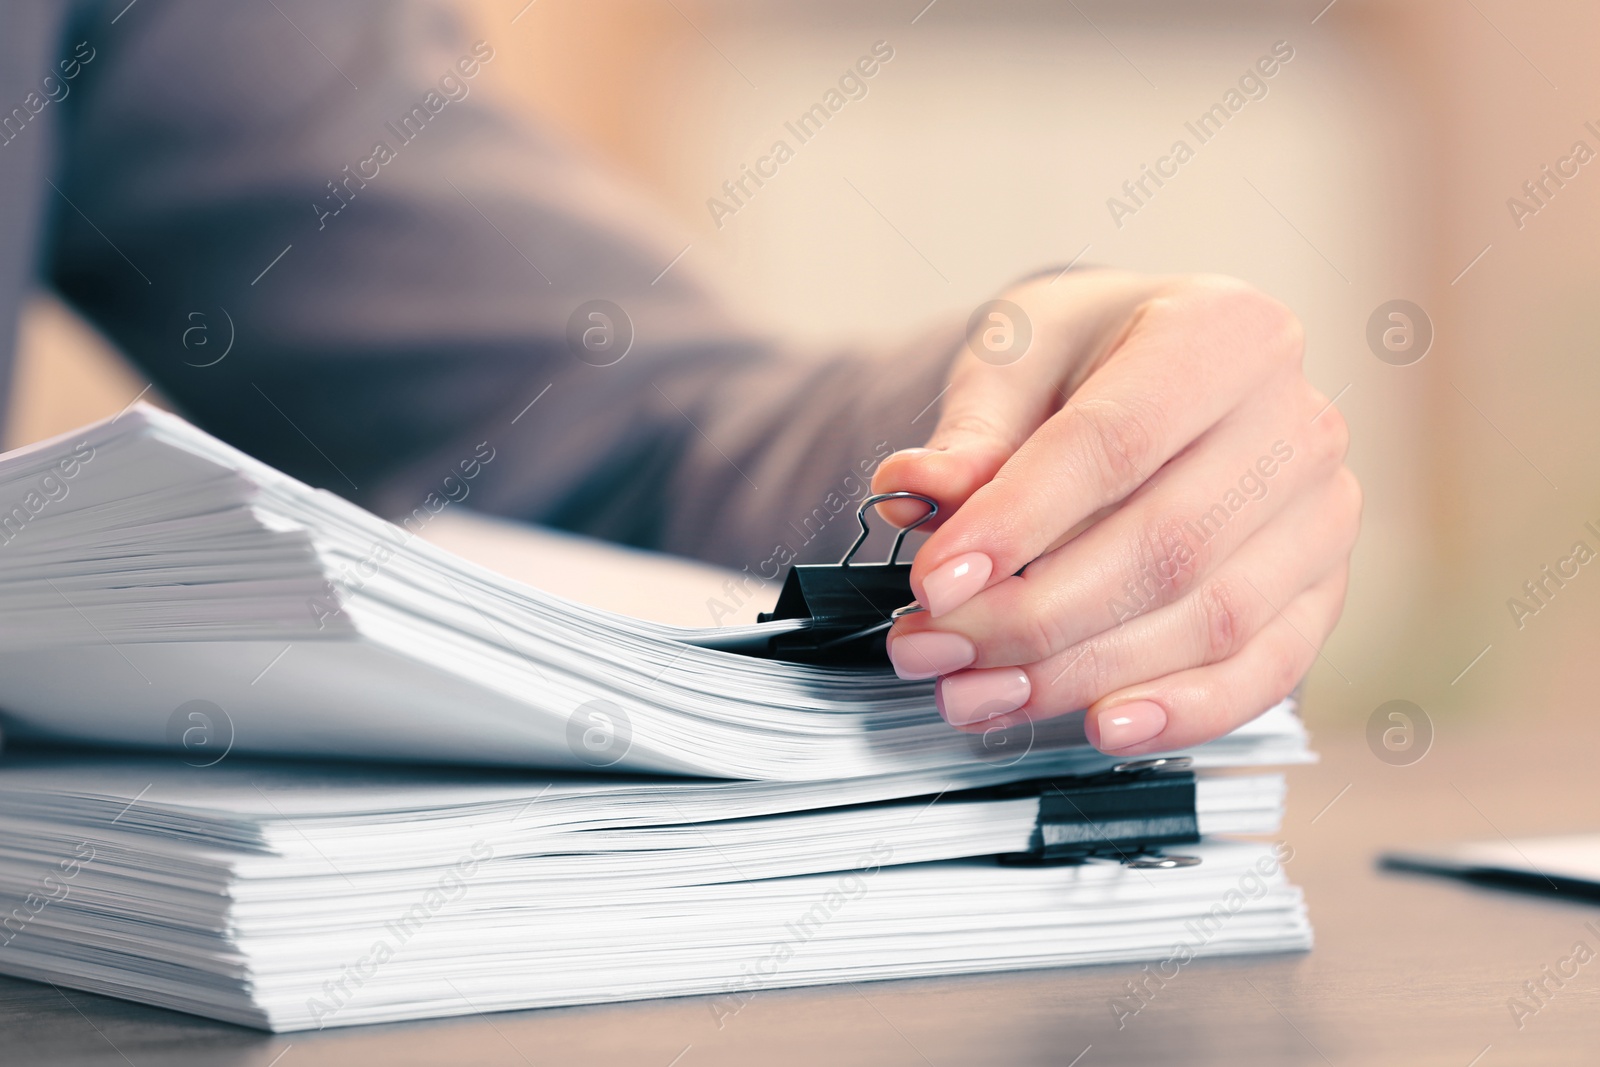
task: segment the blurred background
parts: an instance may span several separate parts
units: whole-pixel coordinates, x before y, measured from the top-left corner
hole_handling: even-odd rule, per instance
[[[1288,303],[1307,324],[1309,378],[1345,412],[1353,431],[1351,463],[1367,489],[1367,512],[1346,615],[1310,678],[1306,711],[1314,727],[1359,731],[1377,706],[1399,697],[1423,706],[1441,734],[1587,717],[1600,604],[1600,565],[1586,566],[1538,605],[1522,589],[1582,541],[1600,552],[1600,447],[1600,365],[1591,357],[1600,320],[1599,161],[1530,200],[1523,187],[1583,143],[1600,152],[1600,67],[1592,62],[1600,8],[1573,0],[1278,0],[1274,2],[903,0],[474,0],[468,7],[499,58],[477,85],[513,100],[628,176],[686,231],[686,256],[723,275],[730,300],[750,318],[805,338],[886,337],[970,309],[1028,269],[1075,260],[1157,271],[1213,271],[1239,275]],[[145,383],[64,307],[41,294],[27,314],[8,448],[119,410]],[[894,53],[855,99],[734,214],[715,220],[706,202],[752,163],[879,41]],[[1416,362],[1381,360],[1368,340],[1369,319],[1391,300],[1414,302],[1431,322],[1432,344]],[[1274,48],[1293,55],[1205,145],[1187,129]],[[1137,212],[1115,219],[1106,202],[1182,137],[1198,150]],[[1540,610],[1515,620],[1510,597]],[[1538,211],[1512,213],[1512,196]]]

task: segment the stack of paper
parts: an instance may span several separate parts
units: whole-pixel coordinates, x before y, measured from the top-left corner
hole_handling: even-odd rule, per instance
[[[420,520],[401,528],[278,474],[169,415],[141,407],[78,433],[0,457],[0,701],[11,737],[164,751],[141,755],[8,752],[0,768],[0,970],[275,1029],[686,993],[712,993],[723,1015],[768,986],[1136,959],[1305,948],[1310,929],[1273,846],[1212,838],[1275,831],[1283,808],[1280,776],[1220,772],[1307,760],[1304,731],[1289,704],[1194,752],[1198,867],[1148,871],[1107,863],[1038,867],[998,864],[994,856],[1027,851],[1039,836],[1040,796],[996,787],[1045,777],[1102,773],[1115,762],[1084,745],[1081,716],[979,736],[958,734],[937,718],[928,682],[902,682],[885,669],[811,667],[743,655],[785,624],[686,631],[586,608],[506,579],[425,543]],[[345,760],[343,764],[261,759],[263,755]]]
[[[899,681],[890,673],[803,667],[720,651],[758,643],[793,621],[740,628],[675,629],[590,609],[506,580],[436,548],[418,536],[419,523],[392,525],[325,491],[312,490],[163,412],[142,406],[82,431],[0,457],[0,677],[9,726],[18,735],[142,746],[178,745],[193,724],[179,708],[202,699],[225,713],[236,753],[626,769],[782,780],[853,777],[907,770],[969,772],[976,762],[1023,759],[1041,768],[1082,745],[1081,718],[1058,720],[1020,738],[959,735],[930,713],[929,684]],[[1301,739],[1289,736],[1281,756],[1294,758]]]
[[[1027,850],[1039,801],[920,794],[928,783],[901,779],[810,785],[356,770],[236,759],[198,770],[172,760],[28,756],[0,765],[0,906],[6,907],[0,970],[279,1031],[489,1010],[696,993],[715,994],[713,1013],[733,1013],[754,990],[775,986],[1167,957],[1182,943],[1194,955],[1304,949],[1311,938],[1298,891],[1287,884],[1272,846],[1240,842],[1185,846],[1204,861],[1192,869],[1140,871],[1109,863],[1022,868],[968,857]],[[1277,828],[1283,783],[1272,775],[1202,779],[1198,806],[1203,833],[1262,833]]]

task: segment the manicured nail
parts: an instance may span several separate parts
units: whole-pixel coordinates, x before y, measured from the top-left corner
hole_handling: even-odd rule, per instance
[[[892,638],[888,644],[889,656],[899,677],[908,680],[923,679],[950,674],[970,665],[976,658],[976,648],[968,638],[956,633],[933,631],[925,631]]]
[[[966,671],[943,678],[936,688],[936,701],[942,717],[953,725],[966,725],[984,721],[1017,709],[1027,702],[1031,693],[1031,685],[1026,673],[1018,666]]]
[[[936,617],[958,608],[984,587],[993,570],[993,564],[989,557],[980,552],[969,552],[948,561],[937,568],[922,581],[925,605],[931,616]]]
[[[1114,752],[1148,741],[1161,733],[1167,725],[1167,713],[1161,705],[1151,701],[1139,700],[1118,705],[1102,710],[1094,719],[1098,727],[1098,737],[1093,739],[1096,747],[1105,752]]]

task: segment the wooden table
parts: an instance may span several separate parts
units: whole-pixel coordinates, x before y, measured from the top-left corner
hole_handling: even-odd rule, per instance
[[[1600,915],[1595,904],[1494,890],[1375,870],[1374,856],[1388,846],[1593,829],[1600,818],[1600,781],[1592,756],[1600,731],[1576,713],[1440,724],[1433,748],[1419,763],[1401,768],[1380,763],[1354,729],[1318,731],[1323,764],[1293,771],[1287,838],[1297,850],[1289,874],[1306,889],[1319,944],[1310,954],[1192,963],[1119,1033],[1109,1001],[1138,968],[1122,965],[1010,975],[907,981],[761,993],[721,1030],[701,998],[543,1011],[276,1036],[46,985],[0,979],[0,1064],[227,1064],[292,1067],[446,1063],[512,1065],[570,1062],[685,1067],[719,1064],[933,1065],[984,1063],[1101,1067],[1108,1064],[1399,1064],[1449,1067],[1600,1063],[1600,959],[1586,966],[1518,1031],[1507,1001],[1581,940],[1600,950],[1582,923]]]

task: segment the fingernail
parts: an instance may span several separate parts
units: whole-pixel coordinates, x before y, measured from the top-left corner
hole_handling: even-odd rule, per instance
[[[968,666],[976,659],[976,649],[972,642],[960,634],[935,631],[925,631],[892,638],[888,644],[888,653],[898,677],[908,680],[924,679],[949,674]]]
[[[934,450],[924,447],[913,447],[895,451],[889,458],[903,457],[912,458],[931,453]]]
[[[1007,667],[966,671],[943,678],[936,688],[936,702],[943,718],[953,725],[966,725],[987,720],[1021,707],[1031,696],[1031,685],[1025,672],[1019,667]]]
[[[1092,739],[1096,747],[1105,752],[1113,752],[1145,742],[1159,735],[1167,726],[1167,714],[1163,707],[1154,701],[1133,701],[1102,710],[1095,718],[1098,729],[1098,737]]]
[[[984,587],[993,570],[993,562],[982,552],[969,552],[948,561],[937,568],[922,581],[925,605],[931,616],[936,617],[958,608]]]

